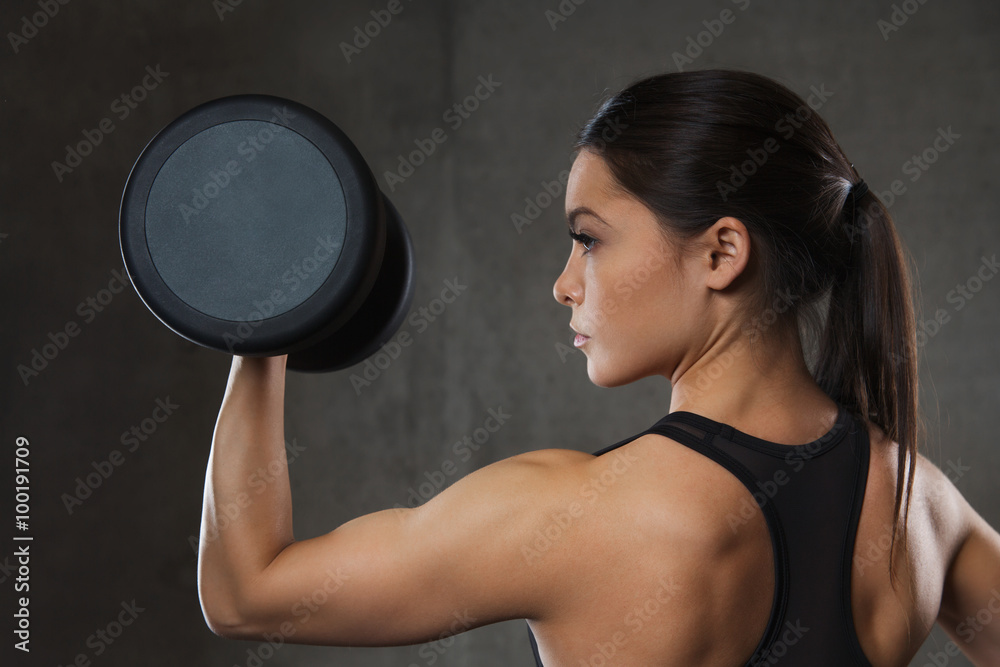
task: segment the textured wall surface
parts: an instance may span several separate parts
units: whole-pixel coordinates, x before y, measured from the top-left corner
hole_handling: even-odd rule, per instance
[[[571,136],[604,95],[642,74],[715,66],[739,67],[772,76],[803,95],[815,86],[833,92],[820,109],[859,171],[878,193],[901,181],[891,209],[918,272],[923,320],[943,308],[950,320],[922,339],[921,391],[932,425],[928,456],[952,473],[958,487],[994,526],[999,526],[1000,355],[995,346],[1000,319],[1000,280],[988,282],[960,307],[952,292],[1000,250],[998,118],[1000,79],[1000,7],[984,0],[866,2],[577,0],[560,2],[402,1],[403,10],[348,61],[343,48],[384,1],[228,0],[105,2],[16,0],[1,7],[0,293],[1,297],[0,502],[5,522],[1,549],[4,653],[13,641],[13,445],[18,434],[30,438],[31,506],[31,650],[13,664],[70,665],[81,653],[95,665],[253,665],[360,665],[527,665],[530,657],[523,621],[477,629],[443,644],[379,649],[280,647],[219,639],[206,628],[198,604],[194,549],[211,434],[230,365],[227,356],[197,347],[170,332],[149,313],[130,286],[114,294],[123,268],[116,230],[121,191],[134,160],[155,131],[198,102],[252,91],[292,98],[318,110],[341,126],[356,143],[412,231],[419,265],[414,311],[431,304],[451,280],[467,288],[437,316],[404,323],[415,341],[368,386],[353,386],[349,373],[287,378],[286,434],[298,452],[290,464],[297,538],[319,535],[360,514],[406,502],[409,492],[450,459],[462,474],[512,454],[549,446],[593,450],[644,428],[666,413],[671,387],[662,377],[607,391],[589,384],[582,354],[559,354],[557,343],[569,344],[569,311],[552,300],[551,288],[569,250],[559,197],[520,229],[511,221],[571,164]],[[467,461],[451,447],[500,407],[512,417]],[[383,177],[438,127],[448,138],[402,183]],[[68,326],[77,332],[37,376],[22,378],[17,368]],[[85,498],[67,507],[66,497],[117,448],[125,459]],[[152,415],[158,401],[177,405],[146,439],[124,448],[120,436]],[[474,92],[482,77],[499,83],[460,124],[444,113]],[[948,128],[959,138],[924,171],[911,162]],[[143,611],[110,644],[95,636],[133,602]],[[939,664],[948,639],[936,630],[912,665]],[[52,167],[89,134],[101,140],[75,167]],[[152,89],[132,109],[119,98],[145,79]],[[704,31],[726,8],[736,17],[716,36]]]

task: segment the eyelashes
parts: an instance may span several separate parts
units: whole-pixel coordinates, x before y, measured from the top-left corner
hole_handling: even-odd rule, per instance
[[[574,241],[582,245],[584,249],[584,254],[589,253],[598,240],[585,233],[577,233],[571,230],[570,229],[569,235]]]

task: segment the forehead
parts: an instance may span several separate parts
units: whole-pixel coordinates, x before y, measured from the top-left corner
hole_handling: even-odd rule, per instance
[[[623,194],[614,179],[604,159],[591,151],[581,150],[576,157],[572,166],[567,184],[566,199],[566,210],[569,211],[578,206],[585,206],[622,196]]]

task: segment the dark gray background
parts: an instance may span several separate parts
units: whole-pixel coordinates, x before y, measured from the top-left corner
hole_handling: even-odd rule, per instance
[[[396,504],[449,459],[464,473],[515,453],[549,446],[593,450],[644,428],[667,412],[670,384],[659,378],[608,391],[589,384],[582,355],[559,356],[556,343],[569,344],[569,311],[553,302],[550,289],[570,250],[559,200],[519,234],[510,220],[571,162],[570,137],[604,95],[640,75],[677,69],[673,57],[727,7],[737,16],[688,68],[731,66],[770,75],[805,96],[813,85],[835,93],[820,109],[863,176],[880,193],[900,178],[908,189],[890,207],[917,270],[923,319],[944,308],[951,319],[922,345],[921,382],[932,434],[925,452],[945,469],[954,463],[956,485],[994,526],[999,526],[1000,353],[996,351],[1000,281],[990,282],[960,310],[946,296],[1000,248],[997,206],[1000,7],[984,0],[928,1],[886,40],[876,23],[894,12],[891,2],[812,3],[752,0],[745,12],[732,2],[586,1],[553,30],[545,14],[559,2],[403,2],[404,10],[348,64],[339,46],[387,2],[244,1],[220,18],[211,2],[76,2],[67,4],[15,54],[7,37],[0,45],[3,125],[0,259],[2,378],[2,507],[12,516],[14,437],[29,436],[32,450],[32,653],[14,664],[66,665],[83,652],[97,665],[244,665],[260,644],[217,639],[203,623],[195,587],[196,559],[188,538],[198,532],[203,476],[230,359],[188,343],[161,326],[129,287],[86,323],[77,305],[105,288],[122,265],[116,227],[121,191],[134,159],[157,130],[195,104],[229,94],[260,91],[301,101],[334,120],[356,143],[410,227],[420,265],[414,307],[427,306],[452,279],[468,287],[424,332],[405,323],[415,342],[358,396],[347,373],[288,377],[286,433],[303,450],[290,465],[298,539],[320,534],[355,516]],[[341,649],[283,646],[267,665],[432,665],[508,666],[529,661],[524,622],[512,622],[461,634],[448,648]],[[120,443],[121,434],[151,416],[157,400],[180,406],[70,516],[61,499]],[[439,126],[449,137],[414,174],[390,193],[381,175]],[[60,183],[50,164],[109,115],[116,128]],[[15,369],[71,321],[82,330],[26,387]],[[472,432],[499,406],[512,417],[469,462],[459,461],[451,444]],[[133,600],[146,611],[99,657],[86,640]],[[111,104],[157,66],[170,75],[123,121],[112,114]],[[490,75],[502,85],[456,130],[441,115]],[[914,182],[904,165],[950,126],[961,138]],[[37,2],[4,2],[0,26],[5,35],[38,10]],[[936,631],[912,665],[926,665],[947,640]],[[13,623],[5,605],[0,628],[6,654]],[[12,576],[1,572],[4,604],[10,605]],[[12,552],[7,524],[0,560]]]

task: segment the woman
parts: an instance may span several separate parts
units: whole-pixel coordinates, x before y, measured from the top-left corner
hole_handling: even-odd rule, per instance
[[[235,358],[215,432],[206,485],[198,585],[207,622],[221,636],[338,645],[410,644],[506,619],[527,618],[537,659],[547,666],[666,665],[729,667],[745,664],[906,666],[937,620],[976,665],[1000,665],[1000,616],[1000,536],[970,507],[943,473],[916,452],[918,418],[915,326],[904,256],[887,210],[860,179],[825,124],[806,102],[769,78],[729,70],[667,74],[639,81],[607,101],[580,133],[565,200],[573,248],[553,295],[571,309],[575,343],[587,356],[590,380],[606,388],[661,374],[673,385],[668,415],[654,426],[596,456],[568,449],[544,449],[492,464],[462,479],[419,508],[382,511],[356,519],[319,538],[294,541],[288,476],[250,495],[253,472],[283,459],[284,358]],[[815,360],[804,353],[799,324],[816,342]]]

